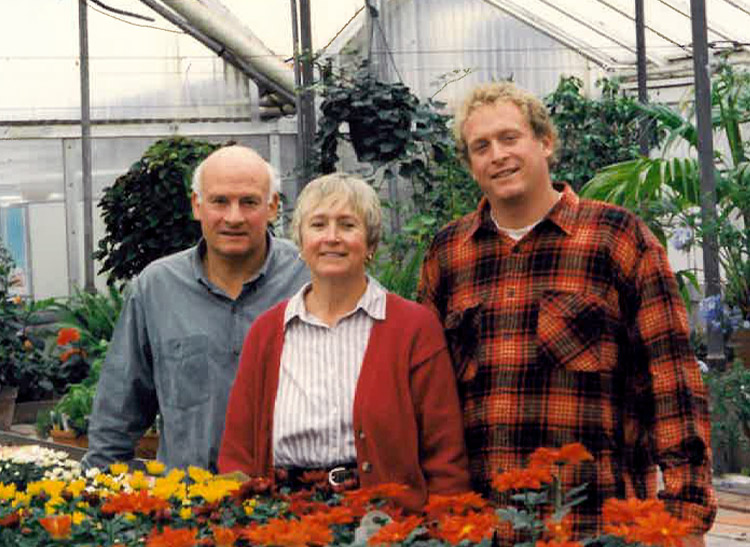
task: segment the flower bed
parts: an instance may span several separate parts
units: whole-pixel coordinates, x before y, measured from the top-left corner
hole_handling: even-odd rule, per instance
[[[591,457],[582,449],[543,450],[532,457],[529,468],[499,474],[494,482],[500,490],[535,490],[537,503],[550,503],[555,509],[546,523],[536,518],[534,510],[496,509],[474,492],[451,496],[432,496],[422,515],[406,515],[391,501],[403,491],[403,486],[390,484],[344,492],[334,490],[322,476],[307,476],[311,489],[294,493],[280,491],[267,479],[253,479],[243,482],[231,476],[217,476],[193,466],[187,472],[175,469],[166,474],[162,463],[148,461],[145,471],[129,472],[127,465],[114,463],[106,473],[94,469],[82,474],[78,464],[65,458],[65,454],[37,447],[0,448],[0,545],[28,546],[77,545],[132,547],[261,546],[384,545],[398,544],[431,547],[479,544],[489,546],[494,534],[508,534],[512,525],[518,530],[527,529],[531,544],[540,547],[582,547],[581,543],[570,541],[570,528],[564,517],[579,495],[575,491],[559,497],[565,504],[553,502],[559,468]],[[605,508],[610,536],[602,536],[603,544],[624,546],[628,542],[675,546],[686,532],[686,525],[667,515],[659,501],[610,500]],[[529,500],[527,491],[520,494]]]

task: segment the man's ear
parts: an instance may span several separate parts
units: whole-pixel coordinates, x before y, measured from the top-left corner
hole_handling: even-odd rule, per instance
[[[278,211],[280,202],[280,198],[278,193],[274,193],[269,204],[268,221],[270,224],[276,221],[278,215]]]
[[[192,191],[191,198],[191,202],[193,215],[195,220],[200,220],[200,199],[196,193]]]

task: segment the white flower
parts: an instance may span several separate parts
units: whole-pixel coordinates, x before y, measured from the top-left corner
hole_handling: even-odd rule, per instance
[[[709,372],[709,366],[704,361],[700,360],[697,361],[701,372],[705,373]]]

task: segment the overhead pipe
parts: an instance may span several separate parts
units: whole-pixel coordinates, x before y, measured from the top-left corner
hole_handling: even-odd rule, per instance
[[[261,75],[265,76],[274,89],[287,100],[294,101],[295,89],[293,74],[285,64],[253,34],[251,30],[229,15],[212,10],[198,0],[160,0],[165,4],[184,18],[191,27],[225,46],[235,54],[237,58],[246,63]]]

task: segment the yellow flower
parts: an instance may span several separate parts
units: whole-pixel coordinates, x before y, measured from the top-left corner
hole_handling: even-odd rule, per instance
[[[137,471],[132,474],[128,482],[130,486],[133,490],[142,490],[147,489],[150,485],[150,479],[141,471]]]
[[[180,469],[174,468],[168,474],[165,479],[172,482],[178,482],[182,481],[185,476],[185,472]]]
[[[187,507],[184,507],[180,509],[179,514],[180,518],[184,520],[187,520],[191,518],[193,514],[191,508]]]
[[[81,494],[85,488],[86,484],[84,480],[80,479],[71,482],[67,485],[66,490],[71,493],[72,497],[77,497],[81,495]]]
[[[165,464],[159,461],[155,460],[150,460],[145,463],[146,469],[149,474],[154,475],[160,475],[164,472],[165,468]]]
[[[207,482],[194,484],[189,488],[189,497],[202,497],[205,501],[210,503],[218,501],[230,495],[232,492],[237,490],[242,485],[238,481],[218,479]]]
[[[124,514],[124,517],[127,521],[132,522],[136,520],[136,515],[128,512]]]
[[[66,486],[66,482],[55,480],[43,480],[30,483],[27,487],[27,493],[33,497],[41,495],[42,493],[46,493],[50,497],[59,497]]]
[[[86,516],[85,514],[79,511],[75,511],[72,515],[72,520],[74,525],[79,525],[85,520]]]
[[[189,466],[188,471],[188,475],[193,481],[197,483],[206,481],[212,478],[214,476],[211,472],[201,468],[193,466]]]
[[[11,500],[15,497],[17,490],[16,485],[12,483],[8,485],[3,484],[5,483],[0,483],[0,500]]]
[[[64,498],[58,497],[51,497],[45,504],[45,513],[49,515],[53,515],[57,510],[60,506],[64,506],[65,502]]]
[[[109,468],[111,475],[119,475],[127,473],[129,469],[127,463],[117,462],[110,464]]]
[[[160,498],[167,500],[174,497],[182,501],[186,496],[186,486],[182,483],[173,481],[166,478],[159,478],[155,483],[151,490],[151,494]]]
[[[31,499],[31,495],[27,493],[21,492],[16,492],[14,499],[12,503],[12,507],[25,506],[29,506]]]
[[[248,500],[243,503],[243,509],[246,515],[249,516],[253,514],[256,503],[255,505],[255,500]]]
[[[87,502],[83,501],[79,501],[76,505],[77,508],[82,509],[86,509],[90,508],[90,504]]]

